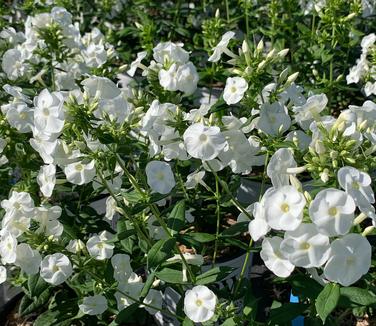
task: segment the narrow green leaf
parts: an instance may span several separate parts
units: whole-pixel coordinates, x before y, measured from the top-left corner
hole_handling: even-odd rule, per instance
[[[166,282],[174,284],[185,284],[188,282],[183,281],[183,275],[182,271],[177,270],[169,268],[163,268],[163,269],[157,272],[156,271],[156,276],[160,279]]]
[[[30,297],[36,297],[38,296],[49,287],[48,283],[43,280],[39,275],[40,274],[36,274],[28,277],[28,279],[27,286]]]
[[[193,233],[189,233],[186,235],[190,237],[194,240],[198,242],[203,243],[214,241],[216,237],[215,236],[215,235],[207,233],[195,233],[191,232]]]
[[[220,281],[226,277],[233,272],[234,268],[229,267],[225,266],[219,266],[221,267],[216,267],[196,277],[196,283],[197,285],[201,285],[210,284],[211,283]]]
[[[220,236],[223,237],[233,237],[238,235],[242,233],[247,231],[248,229],[249,222],[245,221],[246,222],[240,222],[233,225],[222,232]]]
[[[328,283],[320,293],[317,298],[315,304],[316,310],[324,325],[326,319],[329,315],[336,307],[339,300],[340,294],[340,288],[337,284],[333,283]]]
[[[151,249],[149,251],[147,257],[148,267],[155,267],[166,260],[173,255],[173,249],[175,245],[176,241],[174,238],[171,238],[166,240],[162,239],[155,243]]]
[[[175,205],[173,209],[168,218],[167,223],[168,228],[172,231],[172,234],[175,234],[179,232],[185,225],[185,202],[186,201],[182,200],[175,204]]]

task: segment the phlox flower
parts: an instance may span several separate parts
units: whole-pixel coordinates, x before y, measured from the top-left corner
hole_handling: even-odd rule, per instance
[[[208,127],[200,123],[195,123],[187,128],[183,135],[184,141],[187,151],[192,157],[200,159],[204,161],[209,161],[217,157],[220,151],[224,149],[227,143],[224,137],[219,128],[220,127],[212,126]]]
[[[108,307],[107,300],[103,295],[96,295],[92,296],[84,297],[83,300],[82,304],[79,305],[79,309],[85,314],[92,315],[99,315],[106,311]]]
[[[71,183],[75,184],[80,185],[86,184],[92,181],[96,174],[95,165],[95,161],[93,160],[86,164],[81,162],[77,162],[69,164],[64,167],[64,172],[68,181]]]
[[[56,181],[56,169],[55,165],[51,164],[49,164],[41,167],[37,177],[37,181],[39,186],[40,186],[40,190],[45,197],[51,197]]]
[[[240,102],[244,95],[244,94],[248,88],[248,84],[246,80],[244,78],[240,77],[231,77],[227,78],[223,96],[224,101],[229,105],[234,104]]]
[[[225,53],[231,57],[235,55],[228,49],[228,45],[231,39],[235,37],[235,33],[231,31],[227,31],[222,37],[220,41],[213,49],[213,54],[209,57],[208,61],[213,62],[217,62],[220,60],[222,53]]]
[[[358,234],[351,233],[337,239],[332,242],[330,254],[328,261],[324,269],[324,274],[327,279],[333,282],[337,282],[344,286],[349,286],[359,280],[363,275],[367,273],[371,265],[371,246],[366,238]]]
[[[291,120],[288,114],[286,109],[283,105],[278,102],[272,104],[266,103],[261,106],[259,119],[257,122],[257,128],[259,129],[267,135],[276,136],[283,133],[288,130],[291,124]]]
[[[147,164],[145,169],[147,178],[147,182],[151,189],[155,192],[162,194],[169,194],[176,184],[173,172],[169,164],[165,162],[157,161],[152,161]]]
[[[309,214],[313,222],[321,233],[330,236],[342,235],[346,233],[350,230],[354,219],[355,203],[352,197],[343,191],[332,188],[328,188],[319,192],[311,203],[309,209]]]
[[[71,275],[73,273],[73,269],[70,261],[67,256],[61,253],[56,253],[54,254],[45,256],[42,261],[40,267],[40,274],[43,279],[47,282],[53,285],[57,285],[61,284],[67,280]]]
[[[314,224],[303,223],[295,230],[286,232],[284,239],[281,244],[280,249],[292,264],[296,266],[308,268],[313,267],[320,267],[326,262],[329,256],[330,246],[328,237],[318,232]]]
[[[184,304],[184,311],[188,318],[194,322],[199,323],[207,321],[211,319],[214,315],[215,309],[217,302],[217,298],[215,294],[207,287],[202,285],[198,285],[189,290],[185,291]]]
[[[260,255],[264,262],[267,268],[273,272],[276,275],[280,277],[287,277],[291,274],[295,267],[286,257],[282,251],[280,250],[280,246],[283,239],[279,237],[275,236],[271,238],[265,238],[262,243],[262,248],[260,252]]]
[[[279,188],[273,188],[264,194],[265,219],[271,228],[278,230],[282,230],[291,231],[296,229],[301,224],[303,216],[303,210],[307,201],[304,196],[292,186],[287,185]]]
[[[107,241],[112,239],[113,235],[107,231],[102,231],[102,232],[89,238],[86,244],[86,247],[90,255],[91,256],[97,260],[104,260],[109,258],[113,255],[113,251],[115,246],[113,244],[107,243]]]

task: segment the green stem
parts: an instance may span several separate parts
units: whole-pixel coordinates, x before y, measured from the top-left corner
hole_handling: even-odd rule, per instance
[[[216,224],[216,230],[215,241],[213,258],[212,263],[212,268],[214,268],[215,263],[217,254],[219,238],[220,218],[220,202],[219,183],[218,178],[216,175],[215,182],[216,190],[215,194],[216,200],[216,215],[217,219]]]
[[[145,235],[141,228],[138,224],[138,222],[134,220],[131,216],[125,213],[125,210],[123,204],[118,200],[116,196],[108,185],[107,181],[102,174],[98,168],[97,169],[97,174],[101,180],[102,184],[106,189],[109,193],[112,198],[116,201],[116,205],[122,209],[122,211],[125,215],[125,217],[132,221],[132,223],[136,229],[137,233],[148,243],[149,247],[152,247],[152,243],[149,238]]]
[[[234,289],[233,298],[235,298],[237,294],[243,278],[245,274],[249,259],[251,250],[253,244],[253,240],[251,239],[250,239],[245,257],[240,275],[239,274],[239,278]]]
[[[227,25],[228,23],[229,25],[230,20],[229,11],[229,7],[228,0],[225,0],[226,14]]]

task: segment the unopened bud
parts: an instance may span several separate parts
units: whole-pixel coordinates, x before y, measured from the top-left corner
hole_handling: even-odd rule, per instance
[[[365,228],[362,234],[362,236],[366,237],[368,235],[372,232],[374,232],[372,231],[376,228],[373,226],[369,226]]]
[[[275,48],[274,48],[267,54],[266,59],[266,60],[270,60],[275,57],[276,52]]]
[[[265,67],[267,62],[265,61],[267,60],[264,60],[262,61],[258,64],[257,71],[261,70]]]
[[[356,225],[357,225],[363,222],[367,217],[367,215],[366,214],[362,212],[363,213],[361,213],[354,219],[353,224]]]
[[[286,84],[289,85],[293,83],[297,78],[299,74],[299,72],[296,72],[294,73],[288,77]]]
[[[289,50],[290,49],[284,49],[282,50],[277,53],[277,57],[279,58],[283,58],[288,54]]]
[[[215,18],[219,18],[220,16],[220,11],[218,7],[215,12]]]
[[[258,44],[256,48],[256,50],[259,54],[260,53],[263,51],[264,47],[264,43],[262,39],[261,39]]]

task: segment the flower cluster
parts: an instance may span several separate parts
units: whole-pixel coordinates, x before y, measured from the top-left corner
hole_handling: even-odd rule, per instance
[[[346,76],[347,84],[357,83],[361,81],[364,85],[364,92],[367,97],[371,95],[376,95],[376,47],[375,43],[376,41],[376,37],[375,33],[371,33],[370,35],[364,36],[361,42],[362,52],[360,57],[357,61],[356,65],[351,68],[348,75]]]

